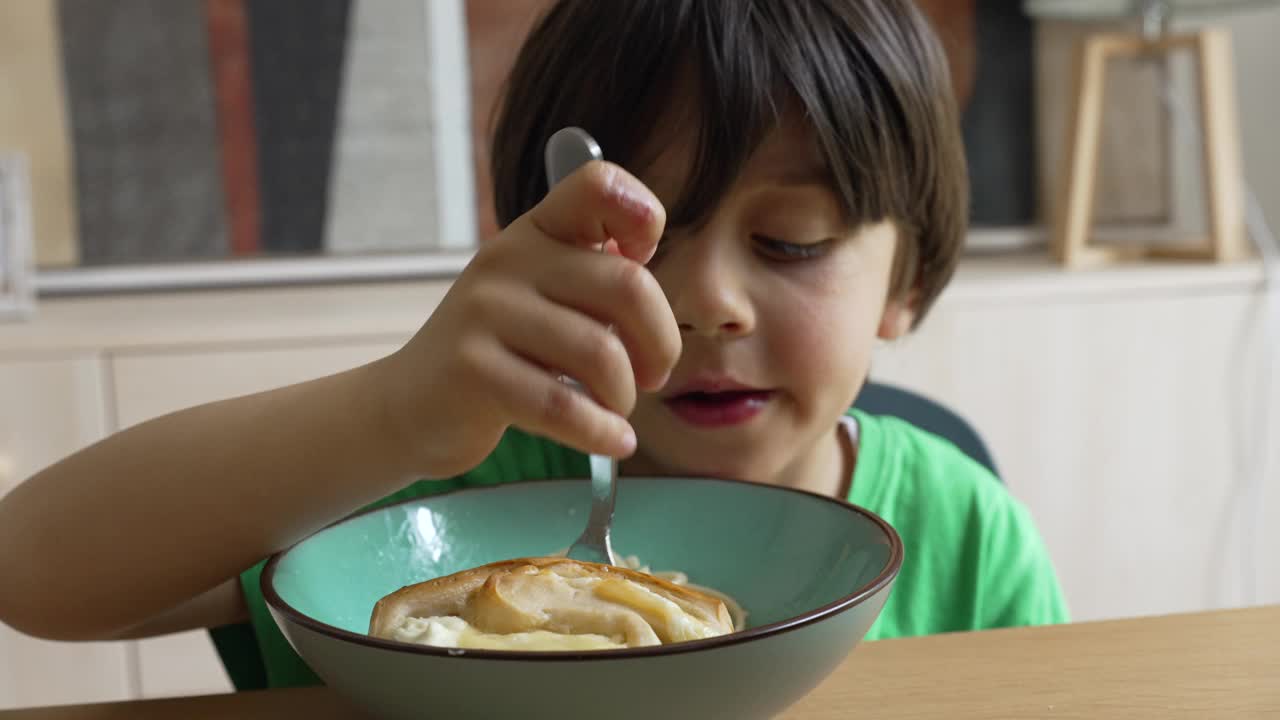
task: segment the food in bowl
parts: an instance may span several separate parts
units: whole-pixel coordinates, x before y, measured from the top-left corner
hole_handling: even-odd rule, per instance
[[[644,647],[711,638],[734,632],[734,621],[724,601],[715,595],[629,568],[590,563],[559,557],[543,557],[500,561],[401,588],[376,602],[370,621],[369,634],[377,638],[438,647],[493,650],[560,651],[602,650]]]
[[[748,614],[747,610],[731,596],[713,588],[691,582],[687,574],[679,571],[660,571],[654,570],[644,563],[635,554],[617,557],[618,565],[663,579],[675,584],[718,598],[725,604],[731,618],[735,630],[744,630]],[[565,557],[568,549],[555,554],[556,557]]]
[[[262,591],[273,618],[299,656],[329,687],[374,718],[417,720],[427,712],[454,720],[490,720],[494,718],[608,718],[612,720],[652,720],[656,714],[666,718],[762,720],[780,715],[831,673],[859,643],[876,620],[889,597],[903,560],[902,540],[884,519],[849,503],[783,487],[719,479],[620,476],[612,542],[627,555],[634,554],[659,575],[678,569],[692,582],[723,593],[749,610],[747,625],[739,631],[702,640],[615,650],[536,652],[432,647],[369,636],[371,610],[380,599],[403,587],[503,560],[553,554],[579,536],[590,505],[587,479],[542,480],[462,489],[378,507],[335,523],[272,557],[261,574]],[[877,681],[874,666],[864,670],[868,683]]]

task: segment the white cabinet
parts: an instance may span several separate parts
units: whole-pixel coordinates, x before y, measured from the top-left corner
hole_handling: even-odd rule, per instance
[[[1256,498],[1247,491],[1266,472],[1259,446],[1271,453],[1270,468],[1280,468],[1280,448],[1275,441],[1280,413],[1280,387],[1264,396],[1262,343],[1280,341],[1266,336],[1261,295],[1245,289],[1208,292],[1115,293],[1081,299],[1024,298],[990,303],[943,303],[918,334],[887,348],[876,360],[872,376],[915,388],[953,407],[974,422],[987,441],[1009,487],[1033,512],[1057,566],[1075,620],[1085,620],[1280,602],[1280,568],[1269,549],[1280,547],[1280,491],[1273,471]],[[1259,407],[1270,408],[1270,424],[1259,424]],[[1253,511],[1266,519],[1252,528],[1246,519]]]
[[[19,481],[60,458],[102,437],[107,427],[103,399],[103,365],[95,355],[50,359],[0,359],[0,496],[10,491]],[[122,699],[133,696],[132,648],[129,643],[57,643],[33,639],[0,625],[0,709],[18,707]],[[7,586],[5,592],[20,591]]]
[[[280,347],[228,348],[214,347],[192,352],[185,350],[128,352],[112,357],[110,363],[118,426],[123,428],[178,409],[294,383],[354,367],[387,354],[398,347],[395,343],[353,340],[348,343],[308,345],[297,343]],[[232,688],[206,631],[193,631],[138,642],[141,696],[154,697],[228,692]]]
[[[118,426],[123,428],[163,414],[194,405],[256,392],[327,375],[357,366],[388,354],[400,346],[395,343],[353,339],[348,341],[316,343],[296,342],[272,346],[239,347],[232,345],[193,350],[185,349],[122,352],[114,354],[110,360]]]

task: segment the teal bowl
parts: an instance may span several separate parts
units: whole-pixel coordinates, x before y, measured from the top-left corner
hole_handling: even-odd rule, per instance
[[[379,718],[507,718],[768,718],[776,715],[808,693],[852,651],[881,612],[904,557],[901,539],[889,524],[864,509],[810,493],[764,485],[715,479],[621,478],[612,539],[619,555],[634,555],[655,571],[679,570],[693,582],[727,593],[748,611],[746,628],[730,635],[657,647],[583,652],[527,652],[431,648],[370,638],[366,633],[375,601],[403,586],[499,560],[553,554],[567,548],[583,529],[589,508],[589,486],[585,480],[536,481],[465,490],[413,500],[356,515],[320,531],[270,559],[261,578],[264,595],[275,620],[295,650],[329,686]]]

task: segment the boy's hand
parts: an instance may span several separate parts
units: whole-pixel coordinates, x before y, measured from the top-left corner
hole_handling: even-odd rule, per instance
[[[399,430],[403,432],[421,472],[430,477],[447,477],[473,468],[491,452],[508,426],[513,425],[588,452],[627,456],[635,449],[635,435],[627,420],[640,390],[661,389],[681,352],[681,339],[676,320],[660,286],[644,265],[652,256],[665,226],[665,210],[644,184],[614,164],[591,161],[556,185],[544,200],[482,247],[424,326],[406,346],[386,360],[381,377]],[[564,373],[586,387],[589,396],[556,379]],[[592,251],[602,245],[613,252]]]

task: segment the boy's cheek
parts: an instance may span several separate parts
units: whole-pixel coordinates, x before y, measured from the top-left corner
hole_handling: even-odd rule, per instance
[[[811,308],[809,312],[797,313],[785,320],[781,326],[787,330],[771,337],[767,349],[770,359],[766,361],[773,367],[774,381],[784,378],[807,379],[800,384],[809,385],[815,382],[825,384],[833,378],[842,377],[849,373],[852,365],[860,364],[859,336],[866,333],[866,328],[859,330],[860,323],[827,310],[814,312],[820,308]]]

